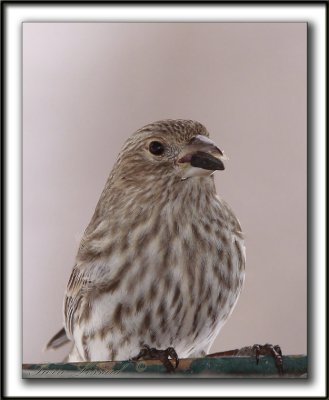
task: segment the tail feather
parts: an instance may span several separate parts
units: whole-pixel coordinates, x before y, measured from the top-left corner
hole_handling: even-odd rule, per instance
[[[69,342],[70,342],[70,339],[67,337],[66,332],[64,328],[63,328],[53,336],[47,344],[45,348],[45,350],[54,349],[56,349],[60,347]]]

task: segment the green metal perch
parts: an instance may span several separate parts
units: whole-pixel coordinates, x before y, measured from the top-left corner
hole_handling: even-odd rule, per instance
[[[292,355],[288,356],[283,356],[283,376],[279,375],[278,371],[273,358],[268,356],[261,357],[258,366],[254,357],[229,357],[186,359],[181,359],[178,367],[173,374],[166,373],[166,369],[159,360],[96,362],[66,363],[28,364],[23,364],[22,377],[30,379],[55,378],[157,378],[189,378],[187,377],[213,378],[307,378],[307,356],[303,355]]]

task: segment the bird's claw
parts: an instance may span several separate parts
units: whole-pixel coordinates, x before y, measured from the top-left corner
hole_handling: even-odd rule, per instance
[[[205,357],[222,357],[237,356],[235,357],[244,356],[255,356],[257,366],[259,364],[260,356],[264,356],[269,355],[273,357],[278,371],[279,375],[283,375],[283,362],[282,353],[281,349],[279,345],[274,345],[268,344],[262,345],[256,344],[252,346],[248,346],[238,349],[231,350],[209,354]]]
[[[257,365],[259,362],[259,356],[262,355],[264,356],[269,355],[273,357],[277,368],[279,372],[280,375],[283,375],[283,364],[282,353],[281,349],[279,345],[273,345],[268,343],[264,345],[262,345],[256,344],[252,346],[252,350],[254,355],[255,355]]]
[[[177,354],[174,348],[172,347],[170,347],[165,350],[165,351],[168,357],[169,355],[175,362],[175,370],[178,367],[179,363],[179,359]]]
[[[142,358],[145,359],[157,359],[161,361],[165,367],[168,373],[173,373],[179,364],[179,359],[177,353],[173,347],[169,347],[164,350],[159,350],[155,348],[152,348],[147,345],[143,345],[143,346],[137,356],[133,357],[131,360],[136,361]],[[169,357],[175,362],[175,366],[171,363]]]

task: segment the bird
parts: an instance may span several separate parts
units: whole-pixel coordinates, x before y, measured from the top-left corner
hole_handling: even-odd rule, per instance
[[[124,360],[135,359],[149,349],[169,349],[180,358],[193,358],[205,356],[235,307],[244,283],[245,275],[246,252],[241,225],[230,206],[217,194],[214,179],[214,173],[225,169],[223,161],[227,160],[225,153],[212,141],[206,127],[198,121],[181,119],[166,119],[148,124],[134,132],[125,142],[104,187],[90,222],[82,237],[64,297],[63,308],[64,327],[48,343],[47,348],[57,348],[69,340],[73,346],[68,357],[68,362]]]

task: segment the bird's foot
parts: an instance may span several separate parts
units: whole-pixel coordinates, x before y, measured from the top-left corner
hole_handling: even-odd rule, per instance
[[[268,355],[273,357],[277,368],[279,373],[279,375],[283,375],[283,364],[282,353],[281,349],[279,345],[273,345],[268,343],[263,345],[256,344],[252,346],[247,346],[240,349],[231,350],[222,352],[214,353],[208,355],[205,357],[215,357],[238,356],[254,356],[256,360],[256,364],[260,363],[259,362],[259,357]]]
[[[177,353],[173,347],[169,347],[164,350],[159,350],[155,348],[152,348],[147,345],[143,345],[143,346],[138,355],[132,358],[133,361],[136,361],[142,358],[143,360],[157,359],[161,361],[165,367],[168,373],[173,373],[178,366],[179,360]],[[170,359],[174,360],[174,366],[170,360]]]

